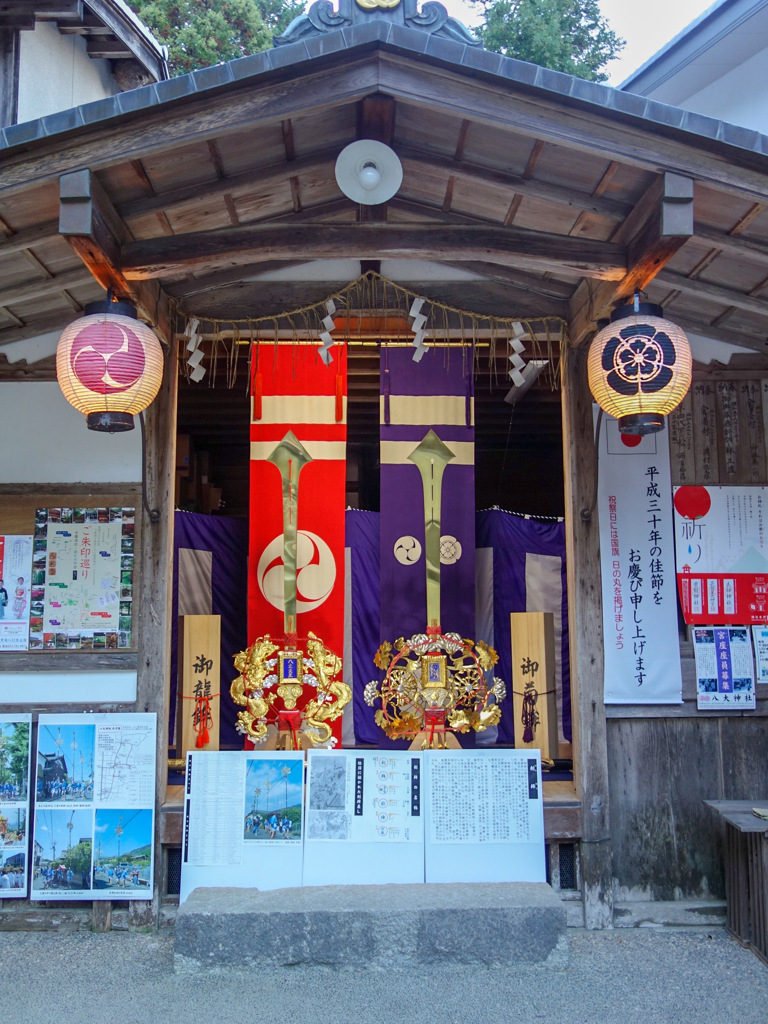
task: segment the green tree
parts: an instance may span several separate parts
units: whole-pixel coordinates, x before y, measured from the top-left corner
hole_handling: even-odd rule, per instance
[[[181,74],[264,50],[272,46],[272,34],[279,22],[280,0],[131,0],[130,5],[159,41],[169,47],[169,65],[172,75]],[[262,17],[262,8],[267,19]]]
[[[91,869],[91,861],[92,845],[90,839],[79,843],[66,852],[62,858],[62,862],[75,873],[81,873],[86,879]]]
[[[600,12],[597,0],[473,0],[482,12],[483,23],[474,30],[489,50],[593,81],[604,81],[609,76],[600,69],[620,53],[625,43],[610,27]]]

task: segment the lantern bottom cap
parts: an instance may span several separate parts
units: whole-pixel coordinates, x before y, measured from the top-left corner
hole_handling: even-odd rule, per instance
[[[88,428],[95,431],[113,433],[129,431],[134,429],[134,421],[133,417],[130,413],[120,412],[100,411],[89,413],[86,418]]]
[[[619,431],[624,434],[639,435],[645,435],[658,432],[664,429],[665,422],[665,417],[661,414],[654,412],[645,412],[619,417]]]

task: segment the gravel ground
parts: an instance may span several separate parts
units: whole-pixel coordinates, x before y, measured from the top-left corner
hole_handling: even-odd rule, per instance
[[[319,967],[286,968],[249,975],[234,972],[186,977],[173,974],[173,933],[0,933],[0,1001],[2,1020],[22,1024],[162,1024],[185,1020],[191,1024],[257,1024],[281,1020],[294,1024],[331,1021],[335,1024],[433,1024],[476,1024],[499,1021],[563,1024],[695,1024],[720,1024],[733,1018],[741,1024],[768,1023],[768,968],[751,952],[742,948],[722,930],[639,930],[595,933],[569,929],[570,953],[567,968],[483,969],[463,967],[405,971],[340,971]]]

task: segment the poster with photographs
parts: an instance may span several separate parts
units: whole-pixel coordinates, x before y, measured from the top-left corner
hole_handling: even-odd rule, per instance
[[[424,830],[421,806],[423,754],[409,751],[311,750],[308,755],[308,781],[304,873],[304,885],[359,883],[364,884],[424,881]]]
[[[28,881],[27,858],[27,824],[29,813],[30,739],[32,716],[28,714],[0,715],[0,898],[26,897]]]
[[[132,647],[135,508],[50,508],[36,510],[32,566],[32,578],[29,629],[29,645],[31,649],[115,649]]]
[[[24,535],[0,535],[0,651],[22,651],[28,649],[32,555],[33,537]]]
[[[156,757],[156,714],[83,714],[79,715],[39,715],[37,742],[36,799],[33,832],[33,866],[31,898],[35,900],[151,899],[153,890],[153,828]]]
[[[752,641],[750,627],[694,627],[693,632],[697,685],[697,709],[702,710],[735,710],[756,709],[756,699]]]
[[[184,901],[194,888],[222,886],[267,889],[301,886],[304,825],[304,754],[300,751],[203,751],[188,753],[185,783],[184,822],[180,900]]]

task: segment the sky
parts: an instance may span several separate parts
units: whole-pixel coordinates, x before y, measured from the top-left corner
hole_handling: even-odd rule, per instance
[[[682,30],[713,4],[714,0],[645,0],[641,3],[633,3],[628,0],[600,0],[600,7],[611,28],[627,42],[621,57],[604,68],[609,75],[608,84],[618,85]],[[449,12],[470,27],[478,21],[478,13],[467,0],[442,0]]]

